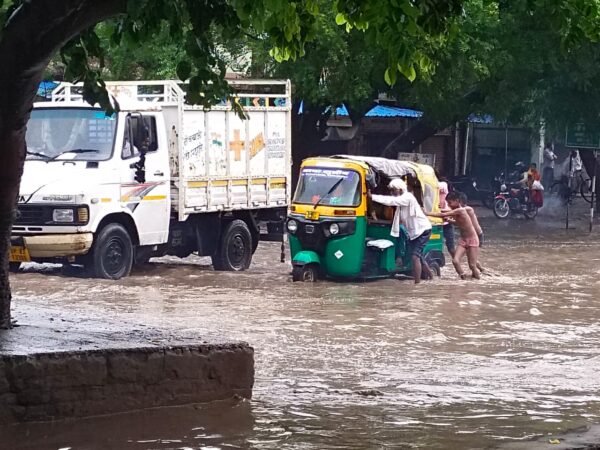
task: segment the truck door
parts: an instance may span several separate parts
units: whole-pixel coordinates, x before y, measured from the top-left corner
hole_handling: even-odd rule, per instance
[[[123,165],[121,172],[121,204],[132,212],[137,226],[141,245],[149,245],[165,243],[168,238],[168,234],[170,215],[170,200],[168,143],[164,127],[157,126],[157,122],[163,119],[153,114],[136,114],[127,115],[121,154]]]

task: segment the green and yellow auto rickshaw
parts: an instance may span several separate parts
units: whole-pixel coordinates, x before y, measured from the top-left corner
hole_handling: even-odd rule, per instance
[[[426,165],[383,158],[339,155],[332,157],[316,157],[303,160],[297,187],[286,224],[291,252],[294,281],[314,281],[323,277],[338,279],[371,279],[411,273],[412,263],[407,247],[408,237],[404,231],[398,239],[390,236],[393,210],[386,210],[368,200],[367,189],[375,193],[387,194],[387,187],[391,179],[400,177],[405,180],[414,195],[427,212],[439,212],[438,181],[432,168]],[[432,233],[424,252],[424,257],[433,271],[439,273],[440,267],[444,266],[442,223],[440,219],[431,218]]]

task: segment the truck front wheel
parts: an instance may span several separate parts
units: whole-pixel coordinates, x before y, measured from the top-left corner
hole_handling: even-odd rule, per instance
[[[115,280],[129,275],[131,271],[134,259],[134,251],[132,242],[128,232],[121,224],[112,223],[106,226],[100,231],[95,240],[91,261],[93,274],[98,278],[111,279]]]
[[[228,271],[241,271],[249,268],[251,261],[253,249],[253,239],[247,224],[241,220],[234,220],[227,224],[220,240],[216,254],[212,258],[213,266],[215,270]]]

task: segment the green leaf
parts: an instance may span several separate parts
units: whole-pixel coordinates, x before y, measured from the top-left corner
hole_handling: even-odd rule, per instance
[[[411,82],[413,82],[416,78],[416,72],[415,68],[413,64],[410,64],[406,66],[404,65],[398,64],[398,70]]]
[[[384,79],[386,83],[390,86],[392,86],[396,83],[397,77],[397,73],[396,68],[392,69],[388,67],[385,71],[384,75]]]
[[[191,74],[192,68],[191,64],[186,60],[181,60],[177,65],[176,71],[177,75],[177,76],[181,81],[185,81],[188,80]]]
[[[344,25],[347,21],[347,20],[344,14],[342,13],[338,13],[335,18],[335,21],[337,25]]]
[[[414,18],[418,17],[419,13],[418,9],[410,3],[408,1],[404,0],[400,6],[403,12],[408,16],[414,19]]]

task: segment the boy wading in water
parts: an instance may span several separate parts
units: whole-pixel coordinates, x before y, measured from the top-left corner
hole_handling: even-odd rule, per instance
[[[448,205],[451,209],[450,211],[438,213],[428,213],[429,216],[441,218],[449,218],[453,219],[460,232],[461,237],[452,260],[455,269],[461,279],[466,279],[465,275],[461,266],[461,260],[466,254],[469,266],[472,272],[473,278],[480,279],[480,272],[477,266],[479,250],[479,239],[472,221],[466,209],[461,207],[459,194],[453,192],[449,194],[446,199]]]
[[[483,247],[484,239],[484,234],[474,210],[471,206],[467,205],[467,196],[463,193],[459,193],[460,201],[460,206],[466,210],[470,218],[478,238],[479,242],[479,248]],[[476,264],[478,269],[483,274],[485,271],[479,260],[479,255],[478,255]]]

